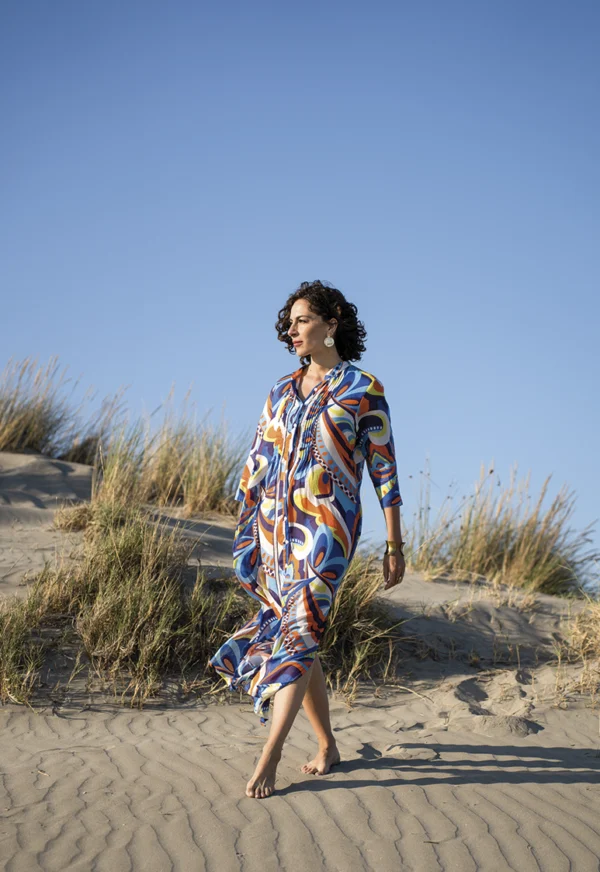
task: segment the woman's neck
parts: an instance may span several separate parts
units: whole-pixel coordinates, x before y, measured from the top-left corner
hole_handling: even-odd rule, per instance
[[[317,358],[313,355],[305,373],[309,378],[321,379],[338,363],[343,359],[334,350],[333,353],[325,354],[321,355]]]

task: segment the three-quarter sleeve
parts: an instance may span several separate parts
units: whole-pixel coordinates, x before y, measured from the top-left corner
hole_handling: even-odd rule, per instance
[[[357,413],[357,443],[364,458],[379,501],[382,508],[403,504],[399,488],[390,411],[386,400],[382,383],[373,376],[371,382],[360,402]]]
[[[237,492],[234,498],[238,501],[243,501],[247,495],[251,496],[253,504],[258,501],[260,485],[266,475],[273,453],[274,443],[266,437],[267,430],[272,417],[272,397],[273,391],[271,391],[266,400],[258,422],[251,448],[241,476]]]

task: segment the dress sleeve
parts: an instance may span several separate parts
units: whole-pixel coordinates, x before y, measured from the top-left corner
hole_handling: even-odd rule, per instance
[[[366,462],[369,474],[375,488],[382,509],[390,506],[403,505],[399,487],[395,455],[395,451],[389,406],[386,400],[382,383],[374,376],[359,404],[357,416],[357,443]]]
[[[271,391],[266,400],[258,422],[251,448],[241,476],[237,492],[234,498],[238,501],[243,501],[247,496],[251,496],[253,504],[258,501],[260,488],[260,484],[266,475],[274,451],[274,443],[266,437],[268,427],[272,417],[272,399],[273,391]]]

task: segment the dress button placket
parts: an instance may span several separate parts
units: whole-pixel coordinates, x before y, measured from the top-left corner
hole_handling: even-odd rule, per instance
[[[297,402],[294,398],[289,419],[289,430],[286,423],[285,461],[284,472],[284,498],[283,502],[284,524],[284,575],[288,579],[289,571],[290,549],[290,540],[288,510],[289,484],[290,454],[294,452],[299,416],[299,410]]]
[[[280,475],[283,480],[283,488],[282,505],[284,529],[284,568],[282,573],[287,580],[289,573],[289,563],[291,555],[288,512],[289,476],[290,465],[289,460],[290,453],[295,451],[296,436],[301,422],[305,420],[305,425],[308,431],[307,446],[312,438],[313,425],[318,414],[327,401],[328,393],[328,388],[333,378],[342,368],[342,361],[326,374],[326,376],[309,401],[301,401],[294,389],[290,386],[289,403],[283,413],[285,417],[285,435]],[[280,569],[279,564],[279,553],[277,550],[276,567],[277,580],[279,580]],[[276,491],[276,502],[279,489],[279,482]],[[277,530],[275,530],[275,541],[277,541]],[[275,518],[277,522],[277,505]],[[290,440],[291,446],[288,451]]]

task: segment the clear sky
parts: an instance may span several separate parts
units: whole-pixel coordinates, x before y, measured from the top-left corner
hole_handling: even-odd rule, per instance
[[[600,7],[596,1],[508,0],[437,2],[230,2],[118,0],[5,0],[0,9],[1,210],[0,215],[1,345],[3,358],[54,355],[104,395],[125,384],[133,412],[156,408],[174,381],[180,399],[191,384],[198,409],[226,415],[234,432],[252,431],[272,382],[297,367],[297,360],[277,341],[273,323],[288,294],[304,280],[328,280],[357,305],[368,332],[368,350],[359,365],[382,380],[390,403],[406,523],[415,509],[419,472],[429,455],[437,502],[452,483],[466,494],[478,477],[480,464],[494,462],[503,484],[515,462],[537,488],[549,473],[554,494],[563,482],[578,492],[577,527],[600,517],[598,460],[600,129],[598,108]],[[368,477],[364,478],[365,538],[384,539],[386,527]]]

